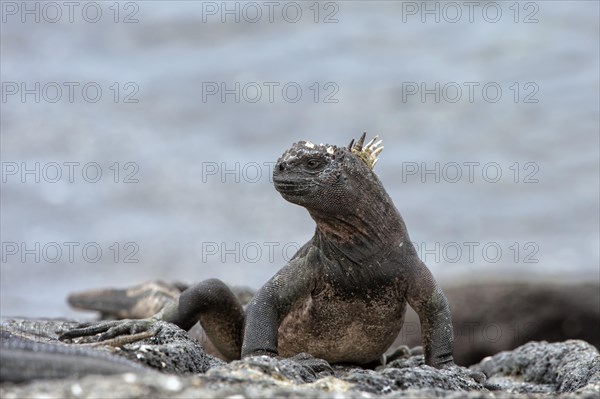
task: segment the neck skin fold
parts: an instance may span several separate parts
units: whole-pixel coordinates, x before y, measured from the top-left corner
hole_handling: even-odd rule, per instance
[[[405,234],[405,229],[403,221],[389,197],[385,194],[386,198],[374,199],[366,206],[361,207],[352,213],[341,212],[334,215],[324,215],[317,212],[309,211],[317,226],[314,241],[317,246],[328,249],[327,253],[332,253],[356,263],[384,255],[401,242]]]

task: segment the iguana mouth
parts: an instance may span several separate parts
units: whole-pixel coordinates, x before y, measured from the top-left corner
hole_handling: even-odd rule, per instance
[[[310,185],[297,181],[292,181],[289,179],[278,176],[274,176],[273,179],[274,185],[276,189],[280,194],[288,196],[302,196],[306,194],[310,189]]]

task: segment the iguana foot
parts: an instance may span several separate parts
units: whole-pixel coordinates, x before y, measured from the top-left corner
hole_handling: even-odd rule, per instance
[[[76,328],[63,332],[59,337],[60,341],[81,337],[91,337],[78,343],[103,343],[108,345],[119,346],[144,339],[154,335],[156,331],[150,331],[150,329],[157,320],[149,317],[148,319],[128,320],[122,320],[88,323],[82,323]]]
[[[453,357],[452,359],[451,355],[450,357],[444,357],[438,358],[432,361],[430,365],[433,367],[440,369],[445,369],[458,366],[454,363]]]
[[[329,375],[333,376],[335,374],[333,369],[330,364],[326,361],[322,359],[316,358],[311,355],[307,353],[299,353],[289,359],[298,363],[302,366],[309,370],[317,378],[321,378]]]
[[[254,357],[267,356],[281,361],[286,360],[290,360],[297,363],[316,379],[331,375],[332,376],[336,374],[330,364],[325,359],[316,358],[310,354],[302,352],[288,358],[283,357],[269,351],[263,350],[259,350],[245,356],[243,358],[250,358]]]
[[[390,355],[382,354],[380,360],[380,365],[384,366],[393,361],[402,358],[409,358],[412,354],[411,350],[408,346],[404,345],[399,345]]]

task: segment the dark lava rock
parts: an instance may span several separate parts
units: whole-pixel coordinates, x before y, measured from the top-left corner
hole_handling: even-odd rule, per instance
[[[490,382],[495,382],[500,386],[512,392],[531,392],[534,387],[534,392],[553,393],[563,393],[580,391],[600,393],[600,356],[596,348],[583,341],[571,340],[562,343],[530,342],[512,351],[502,352],[491,357],[485,359],[480,363],[471,367],[471,369],[482,372],[488,377]],[[514,384],[521,380],[524,384]]]
[[[454,391],[458,392],[477,391],[486,391],[485,387],[474,379],[470,370],[459,366],[455,366],[439,370],[424,364],[423,355],[397,360],[388,364],[385,368],[380,367],[376,371],[357,368],[350,369],[344,373],[337,373],[342,380],[356,384],[357,389],[374,394],[384,394],[397,391],[429,389],[435,389],[441,391]]]
[[[569,341],[561,343],[531,342],[513,351],[500,353],[469,368],[455,366],[440,370],[424,365],[422,355],[410,355],[373,370],[347,365],[335,365],[331,367],[324,361],[302,354],[289,359],[274,358],[266,356],[252,357],[226,364],[207,356],[195,341],[189,339],[186,333],[166,323],[156,324],[156,335],[113,352],[104,347],[72,345],[56,342],[54,327],[72,327],[74,323],[59,321],[26,321],[20,320],[2,325],[2,336],[12,343],[23,337],[39,337],[39,351],[32,357],[22,356],[17,364],[9,358],[14,367],[24,366],[43,355],[56,360],[55,352],[46,353],[47,345],[62,346],[59,352],[64,354],[66,345],[74,356],[69,358],[75,363],[79,355],[85,368],[90,352],[101,353],[100,359],[130,365],[136,362],[138,369],[115,370],[120,374],[75,376],[59,379],[32,380],[26,383],[16,384],[6,381],[0,384],[0,398],[38,397],[51,398],[114,397],[157,397],[180,398],[198,397],[215,398],[293,397],[304,398],[354,398],[377,397],[417,398],[426,397],[455,398],[597,398],[600,394],[600,356],[594,347],[582,341]],[[2,356],[6,353],[2,345]]]
[[[165,322],[158,322],[153,327],[156,335],[135,343],[125,345],[119,352],[120,355],[139,362],[163,372],[177,374],[191,374],[204,373],[210,368],[224,364],[224,362],[205,353],[200,343],[192,338],[183,330],[173,324]]]
[[[139,364],[120,357],[113,356],[103,351],[91,349],[87,347],[39,342],[21,337],[0,328],[0,381],[23,382],[32,378],[41,379],[47,379],[62,378],[72,376],[83,376],[89,373],[90,368],[96,374],[113,374],[131,372],[144,372],[146,368]]]
[[[145,372],[155,369],[163,372],[183,375],[202,373],[213,367],[222,365],[223,362],[206,354],[199,342],[191,339],[187,333],[171,323],[159,322],[153,326],[154,336],[116,348],[104,345],[69,344],[58,341],[58,333],[74,327],[79,323],[59,320],[41,320],[15,319],[0,326],[0,381],[11,381],[16,382],[31,378],[32,374],[38,378],[53,378],[94,374],[111,374],[129,372]]]
[[[424,397],[461,398],[600,398],[600,356],[594,345],[600,345],[600,290],[597,284],[557,285],[541,283],[486,283],[462,285],[445,289],[452,306],[456,335],[455,357],[458,363],[467,364],[488,354],[495,354],[468,368],[458,366],[440,370],[424,365],[422,354],[415,350],[406,351],[406,356],[374,370],[347,365],[330,365],[303,353],[291,359],[256,357],[226,363],[207,355],[201,344],[188,333],[169,323],[158,323],[153,326],[154,336],[118,348],[70,344],[58,341],[58,332],[74,327],[78,323],[61,320],[11,320],[0,326],[0,398],[38,397],[216,397],[302,397],[313,398],[348,397],[352,398],[377,397],[419,398]],[[399,341],[414,346],[420,344],[419,323],[415,315],[409,314]],[[565,342],[527,342],[534,339],[556,340]],[[567,339],[572,337],[584,337],[591,343]],[[35,380],[22,382],[34,376]]]

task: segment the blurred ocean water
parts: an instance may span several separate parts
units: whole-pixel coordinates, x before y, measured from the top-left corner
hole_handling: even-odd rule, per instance
[[[3,2],[1,33],[1,154],[2,158],[0,316],[73,316],[64,299],[69,292],[95,287],[132,285],[150,279],[193,282],[212,277],[258,289],[313,234],[314,224],[304,209],[286,203],[272,187],[270,173],[274,160],[294,142],[302,139],[344,145],[364,131],[381,134],[385,147],[376,170],[404,218],[423,259],[441,280],[505,278],[599,279],[599,27],[597,2],[577,1],[479,2],[469,22],[469,9],[458,1],[462,17],[457,21],[447,2],[430,2],[431,9],[439,8],[439,22],[421,9],[421,2],[378,2],[348,1],[324,3],[298,2],[303,15],[293,24],[294,14],[280,14],[290,2],[279,2],[270,23],[263,3],[256,3],[263,13],[260,21],[248,22],[255,14],[241,15],[245,3],[227,2],[235,14],[222,14],[221,2],[179,1],[119,2],[117,23],[113,2],[98,2],[103,17],[90,24],[76,8],[72,24],[65,8],[58,23],[47,22],[56,14],[42,14],[39,23],[26,13],[24,23],[20,2]],[[89,101],[98,86],[103,94],[98,101]],[[54,103],[56,86],[62,89],[62,97]],[[57,163],[63,176],[53,183]],[[231,90],[222,101],[221,88]],[[123,23],[127,16],[138,22]],[[68,87],[74,87],[71,102]]]

